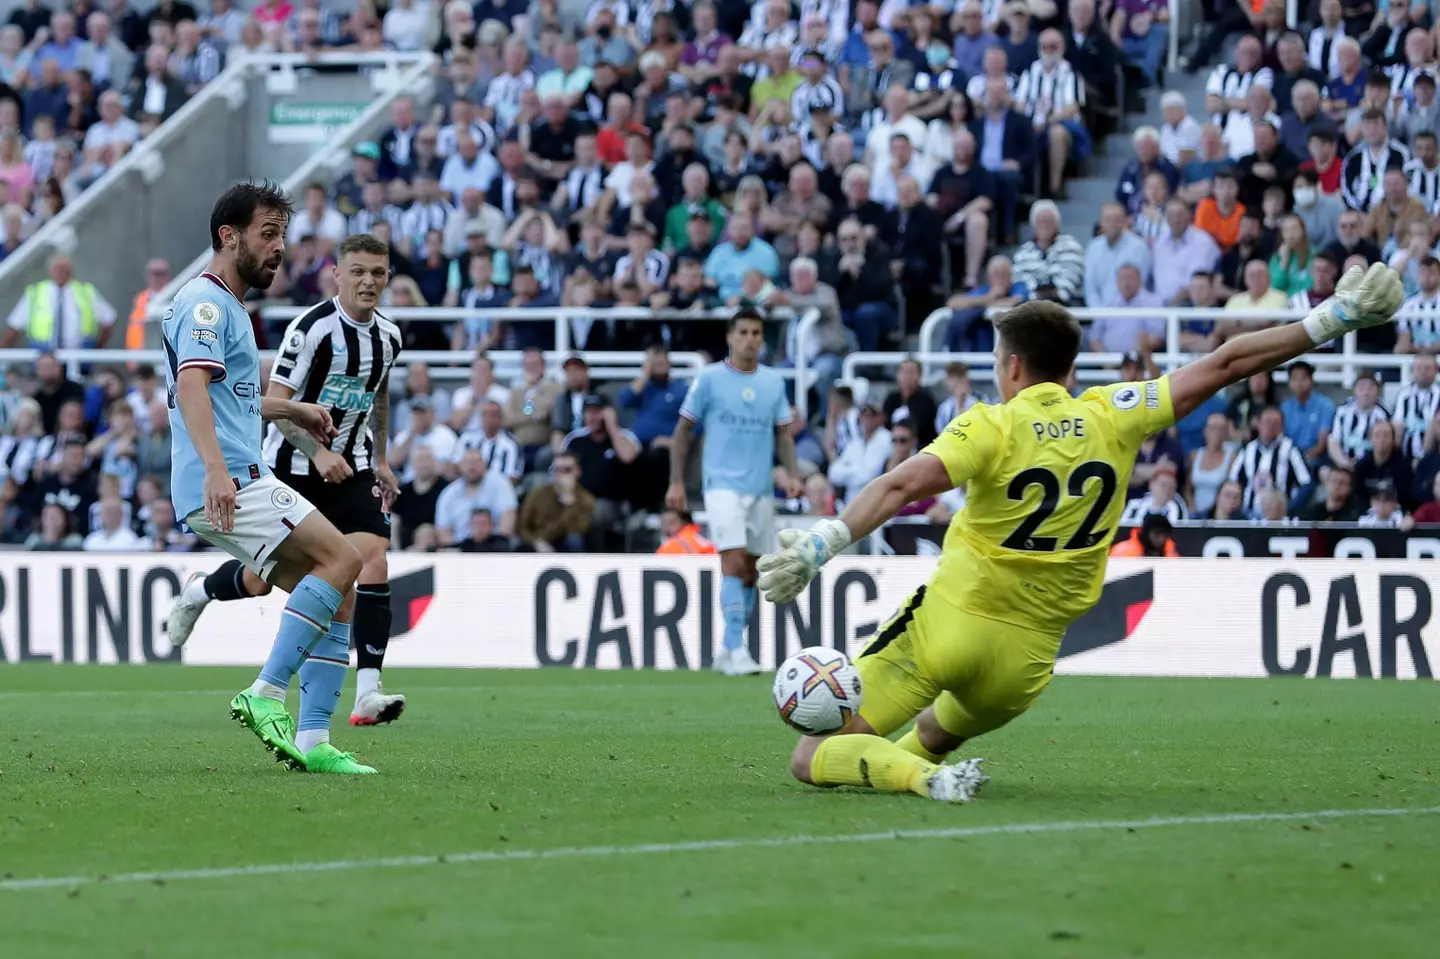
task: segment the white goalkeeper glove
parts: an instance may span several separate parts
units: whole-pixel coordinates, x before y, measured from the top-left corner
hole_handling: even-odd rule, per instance
[[[1351,331],[1375,326],[1390,322],[1404,301],[1404,289],[1400,276],[1385,264],[1376,263],[1366,270],[1353,266],[1337,284],[1335,295],[1312,310],[1302,323],[1315,345],[1319,346]]]
[[[851,533],[846,524],[836,518],[820,521],[808,531],[784,530],[778,534],[780,551],[760,557],[756,567],[762,574],[757,583],[765,600],[778,605],[790,602],[802,592],[823,565],[851,545]]]

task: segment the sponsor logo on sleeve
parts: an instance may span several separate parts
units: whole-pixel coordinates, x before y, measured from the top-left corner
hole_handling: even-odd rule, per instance
[[[197,328],[192,328],[190,332],[191,338],[203,344],[215,343],[218,339],[217,333],[213,330]]]
[[[193,309],[192,316],[195,323],[207,327],[213,327],[217,325],[222,315],[218,306],[212,302],[204,301],[197,304]]]
[[[1140,401],[1140,393],[1136,387],[1127,385],[1115,390],[1111,395],[1111,402],[1115,409],[1122,411],[1132,410],[1138,406]]]
[[[293,352],[297,352],[304,346],[304,336],[298,329],[291,332],[286,341],[286,349]]]

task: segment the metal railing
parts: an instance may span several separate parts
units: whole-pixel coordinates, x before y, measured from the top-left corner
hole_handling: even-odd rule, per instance
[[[430,78],[435,56],[427,52],[404,53],[392,52],[355,54],[328,53],[310,56],[298,54],[278,54],[246,58],[241,65],[252,69],[278,67],[283,73],[308,64],[364,64],[372,62],[384,65],[397,74],[387,86],[387,94],[372,101],[361,114],[330,137],[327,148],[319,150],[282,182],[282,187],[293,197],[321,172],[336,169],[349,157],[352,146],[370,126],[383,116],[394,99],[407,91],[420,89]],[[156,303],[168,305],[183,285],[202,271],[213,253],[206,249],[175,275],[171,282],[151,300]],[[149,316],[156,317],[156,310],[152,306]]]
[[[1084,324],[1103,318],[1109,320],[1137,320],[1164,317],[1166,324],[1165,351],[1152,353],[1152,359],[1167,373],[1202,355],[1182,350],[1180,343],[1182,324],[1192,320],[1230,320],[1292,322],[1304,318],[1306,312],[1294,310],[1248,310],[1241,313],[1220,308],[1075,308],[1068,311]],[[1343,336],[1339,351],[1318,351],[1303,357],[1317,367],[1317,380],[1349,388],[1360,371],[1367,369],[1398,369],[1402,371],[1402,382],[1408,382],[1409,355],[1359,353],[1356,334],[1352,332]],[[932,312],[922,324],[918,339],[921,349],[914,357],[924,364],[927,383],[943,374],[933,364],[959,361],[988,367],[994,358],[989,354],[954,354],[943,350],[944,331],[955,311],[945,308]],[[1082,381],[1104,381],[1094,375],[1092,368],[1118,365],[1122,355],[1082,352],[1076,364]],[[844,377],[850,377],[855,365],[887,365],[876,360],[867,359],[852,364],[854,354],[846,359]],[[1004,309],[990,309],[985,316],[989,319],[1004,313]],[[982,373],[982,378],[990,378],[989,371]],[[1397,320],[1407,315],[1402,311]]]

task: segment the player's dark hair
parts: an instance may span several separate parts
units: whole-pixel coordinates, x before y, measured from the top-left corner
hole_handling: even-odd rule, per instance
[[[225,191],[217,200],[212,210],[210,221],[210,231],[213,251],[219,251],[223,245],[220,236],[220,229],[227,226],[243,232],[261,212],[273,212],[281,214],[287,220],[294,215],[293,202],[281,187],[268,180],[238,184]]]
[[[764,320],[763,316],[759,310],[752,307],[742,307],[736,311],[727,324],[727,333],[734,330],[739,323],[743,321],[752,321],[763,324]]]
[[[1007,352],[1018,357],[1031,374],[1052,381],[1062,381],[1074,365],[1083,337],[1080,324],[1064,307],[1048,301],[1033,301],[1019,304],[994,320],[994,327]]]
[[[389,246],[371,234],[361,233],[348,236],[340,243],[337,253],[337,259],[343,259],[347,254],[356,253],[389,257]]]

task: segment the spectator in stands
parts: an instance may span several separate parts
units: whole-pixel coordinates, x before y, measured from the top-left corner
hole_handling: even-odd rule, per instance
[[[456,135],[455,152],[444,161],[438,180],[440,191],[446,203],[457,203],[468,191],[475,190],[482,196],[501,176],[500,165],[492,155],[479,152],[479,145],[469,131],[462,130]],[[442,230],[452,218],[447,215],[441,222]]]
[[[973,392],[969,365],[959,362],[953,362],[947,365],[945,373],[947,397],[939,406],[934,421],[937,436],[956,417],[972,408],[976,403],[985,402],[985,398]]]
[[[1314,170],[1301,169],[1294,177],[1292,195],[1294,202],[1294,213],[1303,223],[1313,248],[1323,250],[1331,246],[1338,237],[1338,221],[1344,210],[1342,202],[1335,196],[1320,191]]]
[[[1353,495],[1353,480],[1351,470],[1334,465],[1328,469],[1324,479],[1325,497],[1302,507],[1297,513],[1297,517],[1303,521],[1325,523],[1352,523],[1359,519],[1360,509]]]
[[[1166,321],[1161,315],[1137,316],[1128,313],[1118,317],[1106,315],[1093,321],[1087,334],[1091,351],[1124,353],[1135,351],[1143,353],[1164,348]],[[1158,294],[1144,289],[1139,267],[1130,263],[1123,263],[1116,272],[1116,291],[1095,305],[1136,311],[1148,308],[1159,308],[1164,305]]]
[[[1325,75],[1307,64],[1305,44],[1298,34],[1285,31],[1276,43],[1276,56],[1279,68],[1273,71],[1272,91],[1275,101],[1275,110],[1281,116],[1283,125],[1288,117],[1294,117],[1294,93],[1301,84],[1310,84],[1314,89],[1314,107],[1307,112],[1307,116],[1317,111],[1319,102],[1318,96],[1319,88],[1325,84]],[[1303,153],[1303,138],[1299,143],[1299,148],[1291,151],[1297,154]]]
[[[1084,261],[1084,286],[1086,302],[1094,306],[1106,305],[1116,294],[1118,269],[1123,265],[1133,265],[1140,271],[1143,282],[1151,273],[1151,256],[1148,244],[1128,229],[1125,207],[1119,202],[1105,204],[1101,212],[1101,233],[1092,240],[1085,250]]]
[[[1178,493],[1177,467],[1168,461],[1156,467],[1150,479],[1147,492],[1143,496],[1127,501],[1119,522],[1123,525],[1141,524],[1145,518],[1153,513],[1163,515],[1173,523],[1188,519],[1189,511],[1185,503]]]
[[[894,305],[894,282],[888,270],[889,252],[877,241],[870,241],[860,221],[852,218],[841,222],[836,232],[838,250],[821,268],[821,278],[836,290],[845,326],[855,333],[860,351],[875,351],[883,339],[896,329],[897,317]]]
[[[1154,557],[1174,558],[1181,556],[1171,537],[1173,526],[1164,513],[1154,512],[1144,516],[1140,526],[1132,530],[1130,537],[1112,546],[1109,555],[1113,557],[1131,558]]]
[[[0,341],[0,348],[9,348],[22,338],[31,348],[54,349],[74,349],[105,346],[117,318],[116,312],[91,283],[74,279],[71,259],[63,253],[56,253],[49,259],[48,279],[30,284],[9,314],[6,333]]]
[[[452,462],[458,461],[466,450],[479,449],[489,469],[513,483],[518,483],[525,471],[523,454],[517,440],[503,429],[503,413],[500,404],[492,400],[485,400],[480,405],[479,425],[475,429],[467,430],[460,435],[451,456]]]
[[[713,555],[717,553],[715,545],[701,535],[699,526],[687,511],[666,508],[661,515],[661,531],[664,538],[656,553],[663,555]]]
[[[1440,474],[1436,474],[1426,488],[1427,497],[1416,510],[1413,516],[1414,522],[1418,524],[1433,525],[1440,524]],[[1421,479],[1420,473],[1417,469],[1416,476],[1417,486]]]
[[[1413,353],[1440,348],[1440,260],[1428,254],[1418,262],[1418,291],[1406,300],[1399,314],[1397,339],[1395,353]]]
[[[597,501],[593,521],[601,533],[609,528],[617,516],[619,504],[635,498],[636,492],[627,482],[632,474],[628,468],[641,455],[641,445],[633,433],[621,427],[615,412],[607,399],[597,394],[591,394],[584,399],[583,425],[565,437],[559,452],[571,452],[580,464],[580,485],[594,495]]]
[[[413,471],[413,477],[400,484],[400,494],[391,508],[392,516],[398,519],[393,532],[400,549],[409,548],[420,528],[435,521],[437,500],[440,494],[450,481],[439,472],[439,465],[434,453],[428,447],[420,446],[411,453],[409,465]]]
[[[74,530],[73,515],[58,503],[44,503],[41,510],[39,529],[25,540],[24,548],[33,551],[75,551],[83,548],[84,537]]]
[[[1312,247],[1303,221],[1298,216],[1286,215],[1280,220],[1280,233],[1281,241],[1269,264],[1271,281],[1273,289],[1288,296],[1307,291],[1312,281],[1311,268],[1315,252]]]
[[[1185,164],[1181,171],[1181,186],[1175,191],[1176,195],[1188,203],[1197,204],[1213,194],[1213,177],[1221,170],[1234,168],[1228,156],[1220,129],[1212,123],[1206,123],[1200,129],[1198,155]]]
[[[1239,445],[1230,440],[1231,426],[1229,419],[1222,413],[1216,412],[1206,416],[1204,431],[1204,445],[1188,454],[1186,470],[1186,496],[1191,512],[1198,517],[1204,517],[1214,508],[1218,494],[1228,478]]]
[[[977,141],[980,166],[992,174],[997,184],[1002,243],[1008,243],[1013,234],[1016,206],[1021,185],[1030,183],[1033,172],[1036,148],[1032,120],[1013,110],[1007,83],[1001,79],[987,79],[983,113],[971,124],[971,131]]]
[[[1238,200],[1239,190],[1238,178],[1234,170],[1222,168],[1215,173],[1212,180],[1213,196],[1199,201],[1195,216],[1195,225],[1209,234],[1223,252],[1229,251],[1239,240],[1240,228],[1246,209]]]
[[[411,166],[415,138],[419,135],[421,127],[416,118],[414,100],[407,96],[401,96],[392,101],[389,108],[391,126],[382,136],[379,144],[382,155],[379,167],[379,174],[382,180],[389,181],[401,175],[403,171]]]
[[[896,388],[887,395],[882,408],[888,428],[893,432],[897,423],[911,420],[913,433],[918,437],[921,446],[927,445],[934,440],[936,433],[934,427],[937,411],[937,405],[932,395],[921,385],[922,367],[917,360],[907,358],[900,363],[896,376]]]
[[[1241,522],[1245,520],[1243,505],[1243,488],[1236,481],[1226,480],[1219,488],[1213,507],[1206,513],[1196,517],[1211,522]]]
[[[1014,269],[1016,281],[1025,285],[1032,297],[1052,300],[1067,305],[1078,302],[1082,294],[1084,271],[1085,251],[1073,236],[1060,233],[1061,221],[1058,207],[1050,201],[1039,201],[1031,206],[1030,223],[1033,233],[1032,239],[1020,247],[1014,258]]]
[[[494,516],[488,509],[478,508],[471,512],[469,526],[465,537],[454,546],[459,552],[508,552],[512,549],[511,538],[496,532]]]
[[[1379,246],[1364,233],[1364,214],[1352,209],[1341,214],[1337,221],[1337,240],[1326,248],[1325,252],[1342,264],[1352,255],[1363,255],[1369,264],[1380,262],[1383,258]]]
[[[1089,155],[1091,142],[1081,116],[1084,95],[1083,82],[1068,62],[1064,61],[1065,41],[1059,29],[1048,29],[1039,36],[1040,58],[1017,61],[1025,66],[1014,92],[1016,109],[1031,118],[1037,139],[1043,137],[1046,141],[1048,180],[1051,196],[1062,197],[1065,170],[1072,156],[1079,163]]]
[[[1128,214],[1138,211],[1143,201],[1143,184],[1146,176],[1153,172],[1163,173],[1171,192],[1177,188],[1180,178],[1178,169],[1161,154],[1161,140],[1159,130],[1150,126],[1142,126],[1133,134],[1132,139],[1135,155],[1122,170],[1119,176],[1114,198]]]
[[[1339,155],[1339,135],[1325,130],[1314,130],[1309,135],[1307,142],[1308,159],[1303,160],[1300,167],[1301,171],[1313,172],[1317,180],[1317,185],[1323,194],[1342,200],[1341,191],[1343,178],[1344,160]]]
[[[1420,138],[1427,135],[1431,136],[1431,160],[1425,164],[1427,171],[1433,172],[1434,161],[1433,136],[1440,128],[1440,102],[1436,98],[1436,80],[1432,73],[1433,67],[1411,73],[1413,84],[1411,96],[1403,102],[1396,119],[1399,137],[1409,143],[1412,150],[1418,155]],[[1429,36],[1417,31],[1417,36]]]
[[[596,501],[594,496],[579,485],[580,465],[574,454],[563,452],[556,455],[550,469],[551,481],[534,487],[526,497],[520,512],[518,534],[522,542],[538,552],[582,552],[585,548],[587,535],[591,532]]]
[[[1197,158],[1200,145],[1201,125],[1189,115],[1187,102],[1183,93],[1172,90],[1165,93],[1161,98],[1163,123],[1159,129],[1161,156],[1182,172],[1182,183],[1186,182],[1183,173],[1186,164]]]
[[[1196,273],[1208,273],[1213,270],[1220,256],[1220,250],[1211,235],[1192,224],[1190,210],[1182,200],[1172,199],[1165,204],[1166,231],[1152,243],[1154,289],[1161,302],[1166,305],[1179,305],[1187,296],[1191,281]]]
[[[1342,169],[1341,196],[1350,208],[1366,213],[1384,198],[1384,173],[1392,168],[1403,170],[1410,158],[1409,151],[1400,143],[1390,138],[1389,124],[1384,111],[1371,107],[1361,114],[1360,128],[1362,140],[1346,156]]]
[[[511,484],[502,477],[488,469],[480,449],[469,449],[460,457],[458,477],[441,491],[436,501],[435,524],[441,546],[457,545],[470,535],[472,513],[484,509],[499,520],[493,524],[503,537],[514,535],[518,502]]]
[[[943,226],[939,214],[925,202],[920,184],[909,175],[899,178],[897,220],[890,268],[892,276],[904,291],[906,306],[912,324],[927,315],[933,307],[933,289],[943,273]]]
[[[1271,406],[1264,409],[1259,415],[1256,437],[1244,446],[1232,465],[1230,478],[1242,485],[1244,510],[1254,513],[1260,510],[1259,493],[1270,488],[1278,489],[1286,503],[1311,483],[1311,473],[1300,450],[1284,434],[1284,420],[1279,408]]]
[[[1240,179],[1240,202],[1250,210],[1261,207],[1262,196],[1268,188],[1288,186],[1297,170],[1299,160],[1281,145],[1275,125],[1268,121],[1260,121],[1255,124],[1253,130],[1253,151],[1240,158],[1237,168],[1237,173]]]
[[[1408,459],[1417,460],[1425,454],[1424,444],[1427,427],[1440,409],[1440,386],[1437,382],[1437,361],[1432,353],[1418,353],[1411,362],[1411,383],[1402,388],[1396,397],[1392,422],[1397,432],[1401,449]],[[1413,501],[1407,492],[1405,498]]]
[[[715,287],[721,299],[727,301],[739,293],[744,274],[753,268],[772,280],[779,276],[779,256],[769,243],[755,235],[755,225],[749,217],[737,214],[731,216],[727,229],[728,239],[716,246],[705,262],[704,275]]]
[[[70,514],[70,528],[83,535],[89,531],[90,507],[99,499],[95,474],[87,465],[83,435],[57,438],[59,449],[57,467],[33,483],[33,499],[42,504],[57,504]]]
[[[619,394],[617,406],[632,413],[631,431],[642,447],[640,474],[644,479],[653,476],[655,499],[662,498],[668,481],[669,447],[686,391],[685,386],[672,380],[669,354],[663,343],[647,347],[640,374]]]
[[[144,116],[156,117],[162,122],[169,119],[190,98],[183,82],[171,73],[169,61],[170,52],[165,46],[156,44],[146,48],[143,64],[143,73],[138,71],[129,83],[130,115],[132,119],[141,120]]]
[[[1260,260],[1267,264],[1274,252],[1275,244],[1273,233],[1263,228],[1260,211],[1246,211],[1240,218],[1240,226],[1237,242],[1223,253],[1217,269],[1219,276],[1218,294],[1227,299],[1245,288],[1244,274],[1246,265],[1253,260]]]
[[[885,426],[886,416],[881,407],[872,401],[867,401],[861,409],[859,419],[861,433],[847,442],[829,466],[828,478],[842,499],[852,495],[883,473],[892,451],[891,433]]]
[[[87,551],[106,552],[142,551],[147,544],[126,524],[126,505],[119,497],[103,498],[99,503],[99,526],[85,537],[82,548]]]
[[[964,258],[962,286],[968,288],[975,286],[988,247],[991,228],[991,213],[994,209],[995,181],[991,174],[975,163],[975,138],[968,128],[960,127],[953,132],[953,159],[938,170],[931,181],[929,195],[942,221],[946,240],[955,249],[958,237]]]
[[[999,47],[999,39],[985,21],[984,8],[978,0],[966,0],[958,9],[950,25],[954,33],[953,52],[955,60],[960,69],[972,76],[985,72],[983,66],[985,56],[990,49]]]
[[[1300,360],[1291,364],[1288,370],[1288,386],[1292,395],[1280,405],[1285,424],[1286,434],[1299,449],[1309,465],[1318,469],[1326,455],[1330,430],[1334,420],[1335,405],[1327,396],[1314,390],[1314,367],[1306,361]]]
[[[988,351],[993,347],[993,329],[985,318],[988,310],[1009,308],[1031,297],[1030,288],[1016,279],[1012,262],[1008,257],[997,255],[987,263],[986,282],[964,293],[952,295],[947,305],[954,311],[946,330],[945,348],[951,352]]]
[[[437,417],[435,404],[429,395],[419,394],[408,400],[409,417],[407,425],[394,439],[389,448],[389,460],[393,467],[403,468],[403,480],[409,482],[415,478],[414,466],[407,461],[413,451],[421,447],[427,448],[433,453],[443,472],[449,471],[449,465],[453,459],[458,437],[448,425],[436,422]]]
[[[488,356],[477,356],[472,363],[469,381],[454,392],[451,398],[452,413],[449,419],[451,427],[458,433],[480,428],[481,407],[488,402],[499,404],[502,408],[509,402],[510,390],[495,380],[493,362]]]
[[[1250,322],[1266,325],[1276,322],[1273,318],[1250,315],[1255,311],[1286,310],[1289,304],[1288,297],[1282,292],[1272,287],[1270,267],[1265,260],[1257,258],[1245,262],[1243,277],[1243,290],[1234,294],[1226,301],[1225,310],[1239,314],[1237,318],[1242,324]]]
[[[305,188],[303,205],[291,219],[287,232],[287,243],[298,244],[303,236],[312,235],[334,248],[347,236],[347,225],[344,216],[329,203],[327,192],[323,184],[317,181],[309,184]]]
[[[1423,201],[1409,195],[1410,187],[1409,177],[1402,168],[1393,166],[1385,170],[1382,182],[1382,195],[1371,207],[1367,215],[1363,229],[1364,234],[1382,248],[1393,238],[1402,238],[1408,236],[1412,223],[1427,224],[1429,215]]]
[[[542,354],[536,347],[524,351],[521,362],[522,374],[512,387],[506,408],[505,425],[521,444],[530,468],[544,468],[544,464],[536,465],[536,455],[542,449],[548,449],[551,436],[550,426],[561,392],[561,385],[545,377],[545,362]]]
[[[1268,86],[1257,82],[1251,85],[1244,98],[1245,106],[1244,110],[1232,110],[1225,121],[1222,134],[1229,158],[1236,161],[1255,151],[1256,141],[1256,129],[1260,124],[1269,123],[1273,131],[1278,131],[1280,119],[1275,110],[1274,98]]]
[[[1357,377],[1352,388],[1352,397],[1337,410],[1328,443],[1328,450],[1331,462],[1353,470],[1360,459],[1372,449],[1370,435],[1375,423],[1391,419],[1388,411],[1379,404],[1379,385],[1374,375],[1367,372]]]
[[[1118,100],[1118,89],[1116,85],[1117,66],[1125,59],[1105,26],[1097,17],[1095,0],[1068,0],[1068,17],[1070,25],[1067,58],[1084,80],[1087,88],[1086,99],[1092,103],[1116,104]]]
[[[1363,527],[1383,527],[1409,531],[1415,523],[1404,511],[1401,505],[1396,488],[1388,482],[1382,482],[1376,486],[1371,494],[1371,509],[1359,517],[1358,524]]]
[[[1289,109],[1281,114],[1280,133],[1281,145],[1300,161],[1310,157],[1310,139],[1317,131],[1337,135],[1338,128],[1333,118],[1320,111],[1320,88],[1323,84],[1306,79],[1298,81],[1293,87]]]
[[[1370,497],[1384,487],[1394,491],[1403,491],[1403,502],[1408,508],[1413,482],[1412,466],[1409,457],[1398,447],[1396,427],[1388,420],[1379,420],[1371,428],[1369,438],[1371,448],[1355,464],[1353,469],[1355,485],[1364,497]]]

